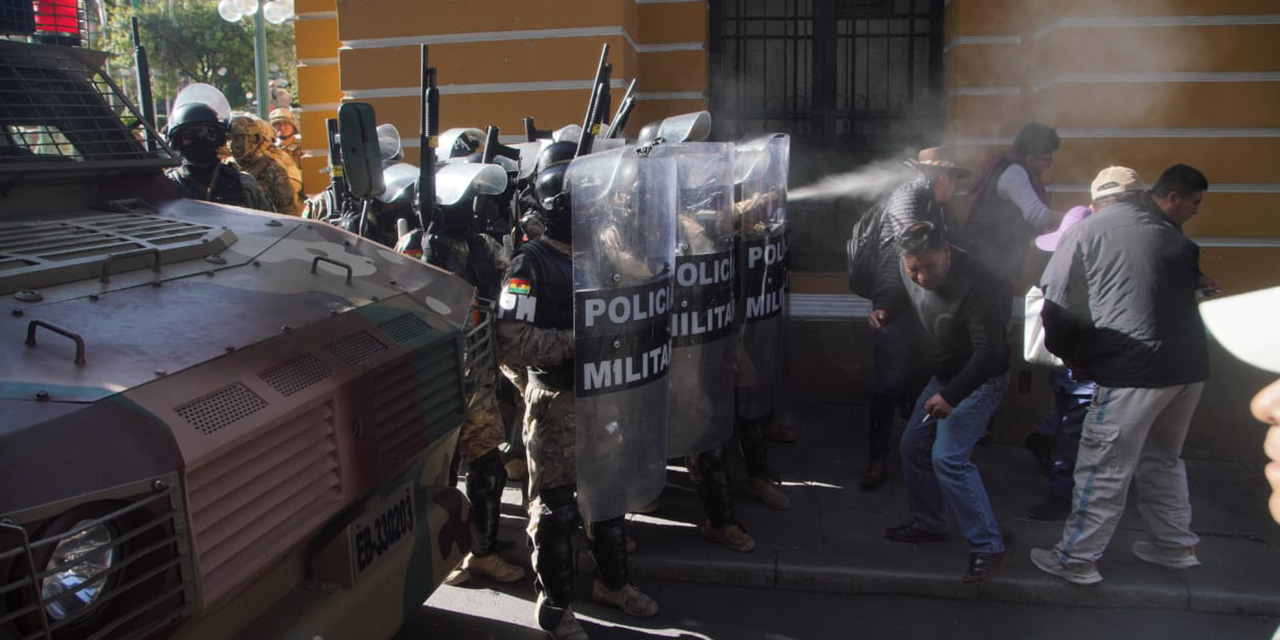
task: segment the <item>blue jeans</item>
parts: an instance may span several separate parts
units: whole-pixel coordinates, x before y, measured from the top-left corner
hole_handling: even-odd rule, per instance
[[[901,448],[908,499],[915,526],[923,531],[942,532],[946,530],[948,512],[962,534],[970,543],[972,552],[995,553],[1004,551],[1004,543],[978,470],[970,458],[973,449],[1008,388],[1008,374],[1003,374],[988,380],[961,402],[947,418],[933,419],[923,424],[925,402],[945,386],[935,377],[931,379],[918,399],[901,441]]]
[[[1049,372],[1048,381],[1054,400],[1054,411],[1037,428],[1038,433],[1053,439],[1053,462],[1049,476],[1049,492],[1051,496],[1067,500],[1071,500],[1074,483],[1073,476],[1079,448],[1082,427],[1096,386],[1093,381],[1078,381],[1069,369],[1055,368]]]

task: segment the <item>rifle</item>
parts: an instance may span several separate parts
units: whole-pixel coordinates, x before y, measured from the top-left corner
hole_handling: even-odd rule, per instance
[[[425,234],[431,221],[436,219],[435,209],[436,189],[435,179],[436,161],[436,147],[438,143],[439,127],[439,91],[436,84],[436,69],[428,66],[428,45],[421,46],[421,62],[422,76],[420,88],[421,106],[419,171],[418,190],[418,212],[420,227]]]
[[[525,132],[527,142],[534,142],[543,139],[551,139],[553,132],[549,130],[541,130],[536,128],[533,117],[524,117],[523,121]]]
[[[629,85],[620,102],[617,112],[614,116],[604,136],[605,140],[614,138],[624,129],[630,114],[636,104],[635,91],[637,82],[634,78]]]
[[[338,133],[338,120],[334,118],[326,119],[328,151],[328,161],[330,169],[330,182],[333,193],[333,204],[336,209],[329,212],[329,216],[340,218],[347,211],[350,195],[345,176]]]
[[[599,133],[599,129],[609,105],[609,84],[612,67],[607,61],[609,46],[606,42],[602,47],[602,51],[593,82],[593,87],[576,154],[580,156],[590,153],[595,138]]]
[[[502,156],[517,162],[521,159],[519,150],[501,143],[499,139],[500,129],[494,125],[489,125],[486,130],[486,137],[482,159],[482,163],[487,164],[492,164],[497,156]],[[532,121],[531,117],[525,120]]]
[[[145,48],[141,43],[138,17],[131,17],[132,34],[138,91],[138,103],[142,110],[142,117],[147,125],[154,128],[156,119],[155,114],[155,106],[152,91],[149,64]],[[147,151],[154,153],[157,149],[157,142],[152,135],[147,134]]]

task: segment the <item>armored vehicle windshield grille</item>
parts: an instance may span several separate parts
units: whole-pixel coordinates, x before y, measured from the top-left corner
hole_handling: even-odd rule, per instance
[[[235,242],[235,236],[228,230],[146,214],[124,213],[86,216],[52,220],[0,223],[0,295],[22,289],[35,289],[104,276],[106,264],[110,260],[110,273],[115,273],[191,260],[220,252]]]
[[[177,164],[172,153],[149,124],[126,128],[120,120],[121,110],[134,123],[142,121],[116,85],[102,70],[106,54],[77,48],[46,46],[0,41],[0,173],[65,170],[69,166],[111,170],[133,167],[157,167]],[[139,140],[144,131],[155,143],[156,151],[149,151]]]
[[[241,383],[234,383],[206,396],[175,408],[175,412],[197,428],[202,434],[209,435],[234,422],[250,415],[266,407],[266,401]]]

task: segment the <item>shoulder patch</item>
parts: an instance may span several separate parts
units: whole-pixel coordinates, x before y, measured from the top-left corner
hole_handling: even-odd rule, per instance
[[[515,294],[530,294],[532,284],[529,280],[512,277],[509,281],[506,291]]]

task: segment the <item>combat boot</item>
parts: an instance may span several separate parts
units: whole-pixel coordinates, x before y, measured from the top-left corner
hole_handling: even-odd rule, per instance
[[[592,600],[598,603],[610,605],[615,607],[631,616],[645,618],[656,616],[659,608],[657,602],[640,591],[634,586],[630,584],[625,584],[617,589],[611,589],[598,579],[593,583]]]
[[[628,560],[628,538],[625,533],[625,517],[619,517],[591,524],[591,553],[596,563],[599,576],[593,585],[592,596],[594,601],[614,606],[630,615],[640,617],[651,617],[657,613],[657,603],[629,583]]]
[[[699,529],[700,535],[705,539],[722,545],[735,551],[746,552],[754,550],[755,546],[755,539],[744,531],[740,525],[732,522],[721,527],[714,527],[710,520],[704,520]]]
[[[502,583],[514,582],[521,579],[526,575],[523,567],[506,561],[496,553],[486,556],[477,556],[469,553],[462,566],[462,570],[467,571],[472,576],[477,575],[486,576]]]
[[[539,594],[535,605],[537,617],[540,625],[546,620],[558,618],[558,622],[550,628],[543,627],[548,636],[556,640],[588,640],[588,635],[585,630],[576,619],[571,607],[567,607],[562,610],[548,604],[548,600],[545,594]]]
[[[751,477],[748,482],[746,492],[749,497],[760,502],[770,508],[777,510],[788,510],[792,507],[789,498],[781,491],[780,487],[769,478],[765,477]]]

